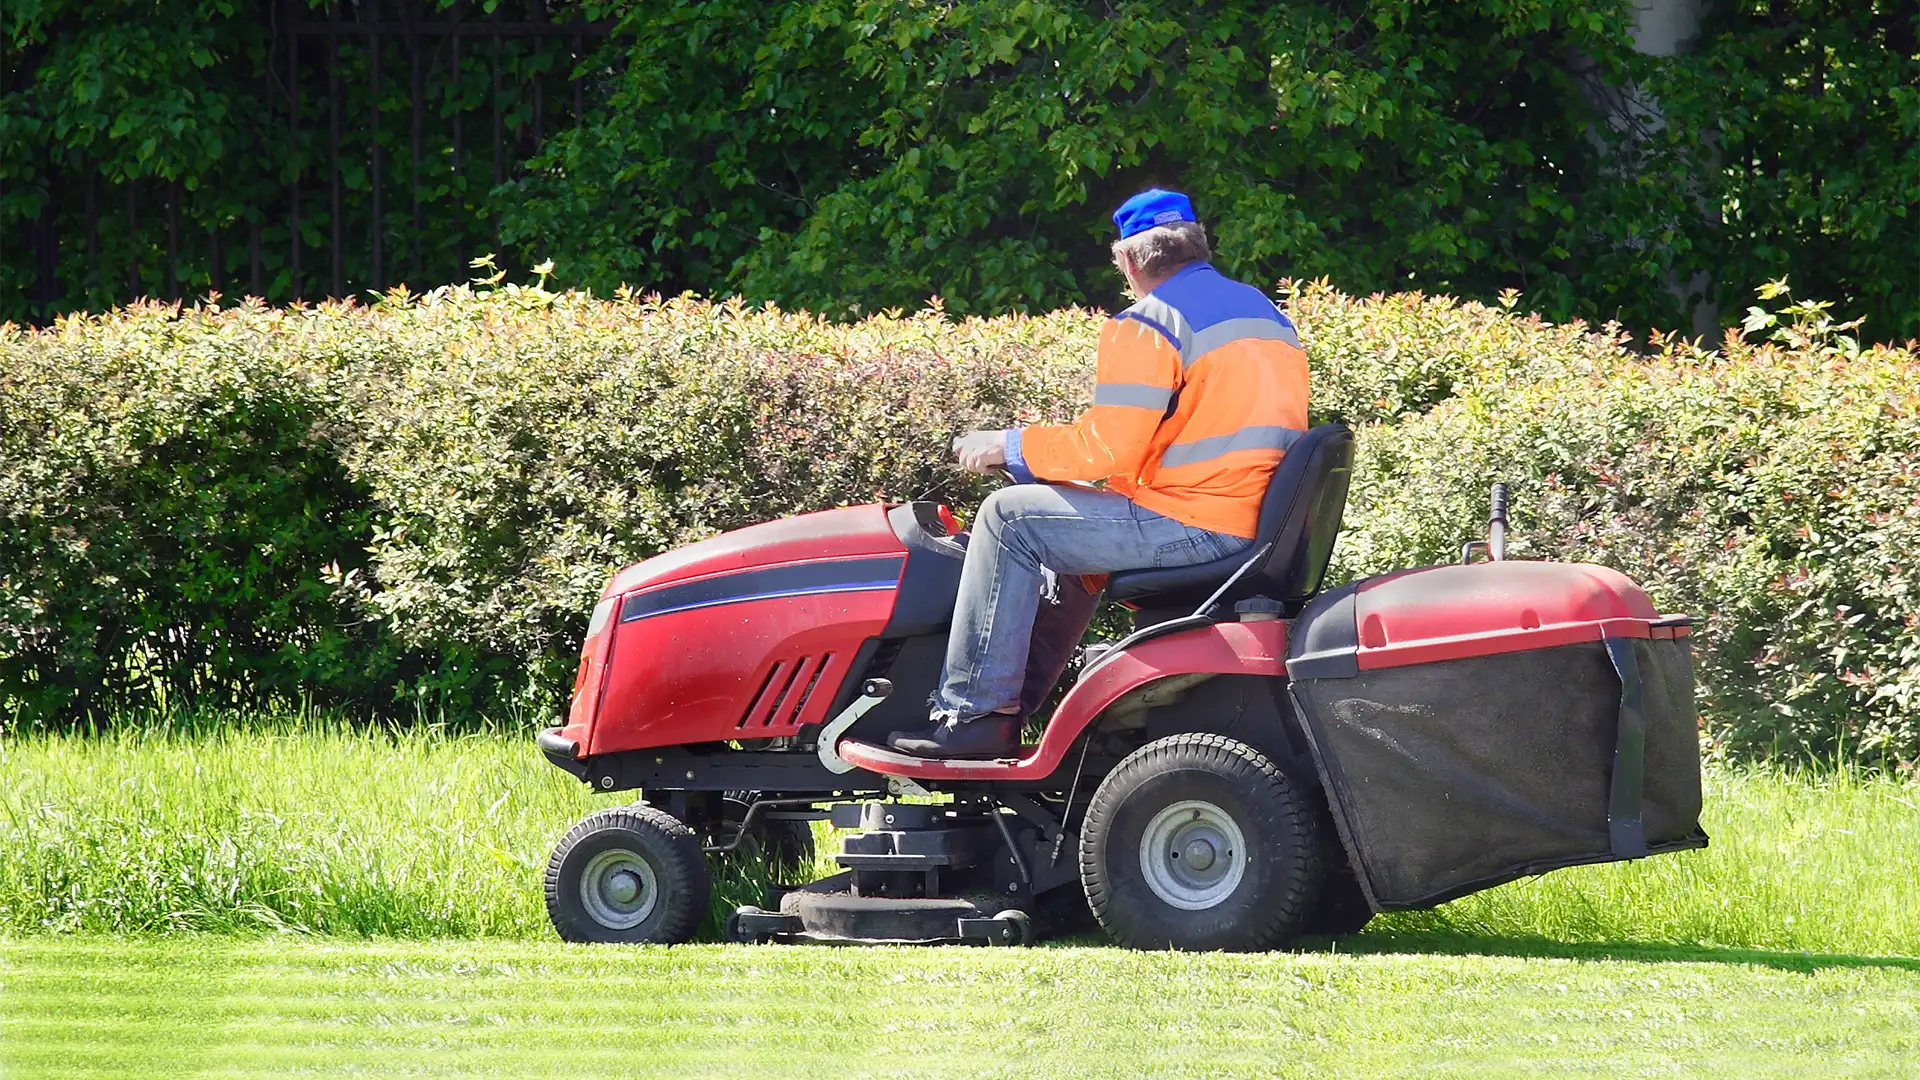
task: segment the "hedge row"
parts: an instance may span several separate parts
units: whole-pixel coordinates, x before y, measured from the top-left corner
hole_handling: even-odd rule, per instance
[[[772,308],[484,286],[309,308],[139,306],[37,330],[0,329],[0,721],[67,724],[132,705],[302,697],[377,713],[547,711],[563,692],[586,613],[611,569],[716,530],[844,502],[933,496],[971,507],[986,487],[944,465],[949,436],[968,427],[1066,417],[1086,400],[1097,315],[1073,308],[1039,318],[951,319],[936,309],[840,324]],[[1516,555],[1605,561],[1645,581],[1663,606],[1707,615],[1699,647],[1703,704],[1716,745],[1729,752],[1912,758],[1920,748],[1920,600],[1910,559],[1920,548],[1920,363],[1909,350],[1859,348],[1805,304],[1710,353],[1663,342],[1643,357],[1610,329],[1549,324],[1511,309],[1410,294],[1357,299],[1309,285],[1289,297],[1313,361],[1316,419],[1344,419],[1360,428],[1361,461],[1337,562],[1343,575],[1448,559],[1482,527],[1486,484],[1501,478],[1516,489]]]
[[[1667,341],[1645,358],[1598,334],[1568,349],[1541,349],[1515,365],[1496,351],[1479,354],[1459,370],[1453,394],[1423,414],[1365,428],[1339,561],[1344,574],[1360,574],[1445,558],[1485,514],[1486,483],[1503,478],[1514,488],[1517,557],[1587,560],[1617,567],[1645,584],[1663,609],[1705,616],[1695,649],[1701,708],[1717,748],[1737,755],[1911,761],[1920,747],[1920,359],[1911,348],[1861,348],[1812,305],[1787,304],[1785,325],[1757,310],[1747,323],[1769,339],[1755,345],[1733,331],[1715,352]],[[1391,298],[1373,303],[1370,318],[1420,318],[1420,302]],[[1481,311],[1472,318],[1486,331],[1510,316]]]
[[[7,329],[0,346],[0,694],[13,716],[66,719],[165,700],[301,695],[378,710],[493,711],[511,703],[546,709],[563,686],[587,611],[611,569],[707,533],[837,502],[930,492],[962,501],[980,494],[939,461],[953,432],[1022,410],[1016,403],[1079,398],[1077,356],[1089,340],[1086,313],[952,324],[936,312],[836,326],[811,316],[694,301],[601,300],[513,286],[311,308],[138,306],[108,315],[67,318],[42,333]]]

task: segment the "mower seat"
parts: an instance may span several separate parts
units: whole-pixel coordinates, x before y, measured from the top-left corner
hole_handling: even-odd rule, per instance
[[[1274,543],[1261,564],[1242,577],[1221,600],[1225,604],[1260,595],[1281,603],[1286,617],[1293,617],[1321,586],[1341,522],[1350,478],[1354,442],[1352,432],[1340,423],[1315,427],[1289,449],[1271,477],[1262,506],[1252,547],[1230,557],[1187,567],[1142,569],[1112,573],[1107,595],[1137,608],[1136,627],[1189,614],[1267,543]]]

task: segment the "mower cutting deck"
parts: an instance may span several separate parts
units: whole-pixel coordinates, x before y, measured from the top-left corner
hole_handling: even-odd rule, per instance
[[[640,790],[642,804],[596,812],[563,837],[547,867],[548,912],[568,941],[687,941],[706,914],[710,858],[763,860],[789,874],[811,868],[813,819],[850,831],[832,858],[841,871],[736,912],[727,925],[733,940],[1021,943],[1092,916],[1118,942],[1142,948],[1255,949],[1360,927],[1377,911],[1425,907],[1529,873],[1704,845],[1687,618],[1659,615],[1633,582],[1606,567],[1504,560],[1505,493],[1497,497],[1485,561],[1415,569],[1320,590],[1344,504],[1353,443],[1346,429],[1327,425],[1295,444],[1271,480],[1251,554],[1196,567],[1113,574],[1108,595],[1137,609],[1135,633],[1087,653],[1037,742],[1006,761],[931,761],[884,748],[886,733],[922,724],[944,653],[966,540],[947,508],[926,503],[841,508],[738,530],[654,558],[616,574],[593,613],[567,724],[539,735],[546,757],[601,791]]]

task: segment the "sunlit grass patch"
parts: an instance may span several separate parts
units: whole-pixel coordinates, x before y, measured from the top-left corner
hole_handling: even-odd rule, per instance
[[[433,727],[393,732],[348,732],[299,721],[254,721],[211,731],[123,730],[108,736],[21,736],[0,742],[0,934],[287,932],[353,936],[549,938],[539,879],[552,844],[576,819],[622,796],[600,796],[545,762],[524,730],[454,735]],[[1763,770],[1709,772],[1705,816],[1711,848],[1624,864],[1568,869],[1468,897],[1434,911],[1379,918],[1351,947],[1382,946],[1408,934],[1571,943],[1632,943],[1914,956],[1920,951],[1920,790],[1914,779],[1842,771],[1822,774]],[[739,871],[717,874],[716,913],[762,899],[763,882]],[[832,871],[824,835],[817,874]]]

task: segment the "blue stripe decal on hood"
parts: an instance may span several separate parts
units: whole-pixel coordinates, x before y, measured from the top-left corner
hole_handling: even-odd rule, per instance
[[[785,565],[737,572],[631,594],[622,602],[620,620],[622,624],[648,617],[727,604],[807,595],[895,589],[907,556],[903,554]]]

